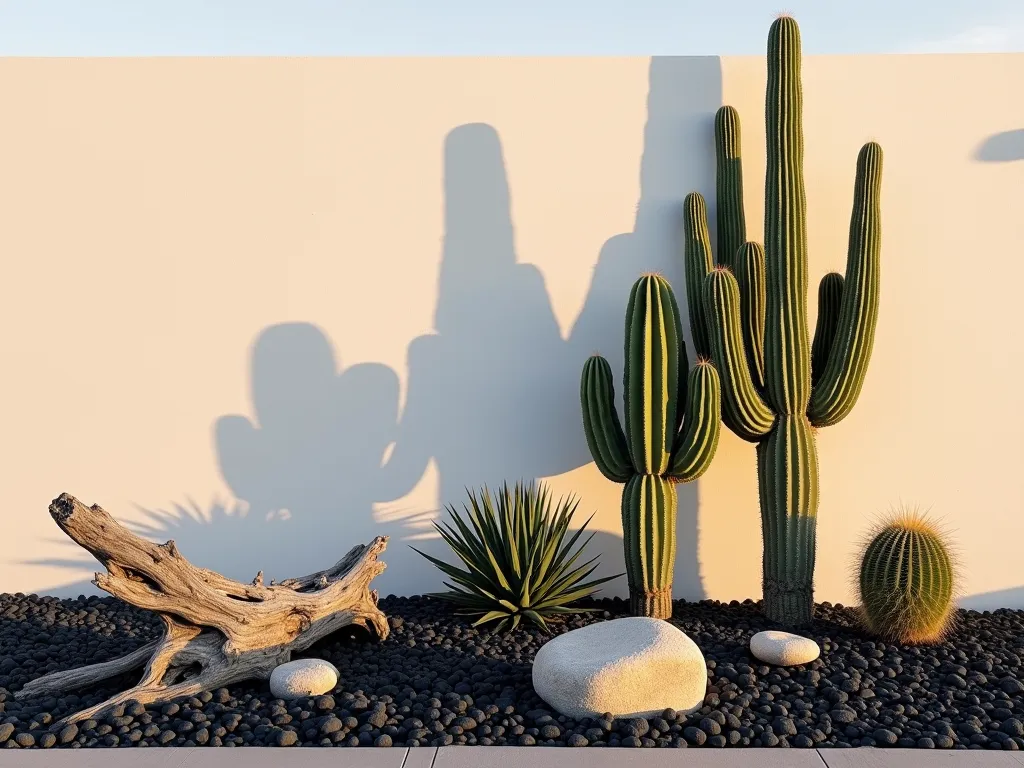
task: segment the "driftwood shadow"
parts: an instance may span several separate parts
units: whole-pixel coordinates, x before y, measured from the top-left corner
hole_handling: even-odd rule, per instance
[[[498,132],[487,124],[464,124],[450,131],[444,145],[445,232],[433,332],[409,343],[407,397],[399,413],[399,376],[386,365],[364,363],[346,367],[330,339],[317,327],[302,322],[271,326],[259,333],[250,356],[251,414],[222,416],[213,428],[221,474],[237,501],[203,508],[191,501],[166,510],[144,510],[143,535],[158,539],[174,538],[185,556],[228,577],[249,580],[262,568],[268,580],[330,565],[350,547],[380,534],[392,536],[385,559],[389,569],[374,582],[381,594],[441,589],[440,572],[406,547],[410,540],[430,554],[451,557],[430,526],[444,505],[462,505],[470,488],[562,474],[590,463],[579,407],[579,378],[585,358],[597,350],[606,356],[621,381],[623,354],[623,319],[630,286],[643,271],[660,271],[672,282],[686,318],[680,208],[686,194],[697,189],[714,201],[713,117],[722,100],[720,62],[714,57],[656,57],[651,60],[640,186],[633,230],[610,238],[600,252],[583,308],[567,337],[561,333],[541,271],[517,254],[506,165]],[[679,486],[678,546],[675,597],[695,600],[705,596],[699,565],[698,482]],[[393,507],[419,483],[431,462],[439,474],[438,509],[409,511]],[[621,536],[600,532],[587,551],[601,558],[600,576],[624,571]],[[85,582],[56,591],[60,596],[96,591]],[[625,579],[608,584],[604,594],[625,594]],[[582,522],[594,509],[583,494],[577,521]],[[82,566],[83,561],[51,561],[46,563]],[[391,503],[386,515],[376,508]],[[617,520],[617,509],[603,514]]]

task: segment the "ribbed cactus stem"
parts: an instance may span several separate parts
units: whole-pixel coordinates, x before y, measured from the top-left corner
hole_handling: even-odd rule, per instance
[[[793,626],[807,625],[813,620],[813,579],[816,551],[816,517],[819,498],[818,466],[816,446],[810,423],[804,414],[780,416],[775,427],[757,447],[757,463],[762,520],[763,556],[763,592],[766,614],[773,620]]]
[[[715,127],[718,172],[716,185],[717,203],[717,221],[719,262],[724,266],[734,268],[739,257],[739,250],[747,239],[743,198],[740,120],[737,110],[730,106],[722,106],[716,114]]]
[[[746,242],[737,253],[734,271],[737,279],[740,295],[740,312],[743,334],[743,341],[748,365],[754,385],[762,392],[764,387],[764,345],[766,301],[765,276],[765,256],[763,247],[757,242]]]
[[[624,407],[625,430],[621,430],[615,410],[611,368],[601,356],[593,356],[585,363],[580,387],[585,434],[597,466],[608,479],[625,483],[622,499],[623,539],[632,610],[636,615],[666,618],[671,615],[671,594],[675,552],[676,482],[690,482],[704,474],[715,454],[720,432],[720,386],[717,372],[711,362],[702,358],[689,374],[678,304],[668,283],[662,276],[647,274],[636,281],[629,295],[625,325]]]
[[[765,349],[767,397],[777,413],[789,415],[805,413],[810,396],[810,349],[806,313],[807,280],[806,205],[803,172],[801,45],[799,29],[794,18],[782,17],[773,23],[768,38],[768,81],[766,99],[767,164],[765,202],[765,236],[767,295]]]
[[[931,643],[941,640],[950,628],[956,584],[956,567],[944,533],[916,512],[904,511],[896,514],[876,528],[863,549],[858,581],[863,605],[863,617],[868,630],[888,641],[908,644]]]
[[[622,517],[627,574],[630,590],[631,612],[637,615],[667,618],[672,615],[671,595],[676,548],[677,495],[674,484],[659,475],[639,474],[633,476],[625,485],[622,498]]]
[[[678,426],[680,384],[679,352],[683,339],[678,307],[668,281],[658,276],[650,275],[636,282],[631,292],[627,310],[625,358],[624,394],[626,407],[625,436],[635,471],[641,474],[660,474],[666,471]]]
[[[713,265],[710,237],[707,221],[707,208],[703,196],[695,192],[686,196],[683,207],[686,266],[686,288],[689,299],[688,310],[692,337],[697,356],[702,357],[711,357],[712,353],[710,340],[711,328],[704,303],[699,300],[704,282]]]
[[[844,279],[839,273],[832,272],[825,275],[819,283],[818,300],[818,314],[812,346],[811,364],[812,368],[812,384],[816,386],[824,372],[831,352],[838,327],[842,298]]]

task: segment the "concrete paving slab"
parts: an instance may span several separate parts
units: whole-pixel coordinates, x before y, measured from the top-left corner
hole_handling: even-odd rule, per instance
[[[547,768],[692,768],[826,768],[816,750],[754,748],[750,749],[645,749],[611,748],[511,747],[441,747],[438,752],[433,768]]]
[[[182,748],[146,748],[114,749],[107,748],[103,749],[0,749],[0,768],[181,768],[183,761],[191,750]]]
[[[0,768],[518,768],[525,765],[531,768],[1024,768],[1024,754],[989,750],[839,749],[810,750],[757,748],[716,750],[708,749],[594,749],[501,747],[397,748],[152,748],[136,749],[0,750]]]
[[[828,768],[1022,768],[1013,752],[986,750],[930,750],[908,749],[852,748],[850,749],[823,749],[818,751]]]
[[[184,750],[183,761],[173,768],[403,768],[409,749],[404,747],[393,748],[303,747],[294,748],[239,747],[235,748],[197,748]],[[139,762],[137,768],[149,768],[148,764]]]
[[[433,768],[438,750],[437,748],[419,747],[409,749],[403,768]]]

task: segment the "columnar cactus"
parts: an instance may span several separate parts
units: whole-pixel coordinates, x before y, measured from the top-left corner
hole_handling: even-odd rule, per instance
[[[913,512],[904,511],[896,514],[876,528],[869,537],[862,552],[858,583],[863,605],[863,618],[868,630],[887,641],[908,644],[926,644],[940,641],[948,633],[953,615],[953,601],[956,584],[956,568],[945,534],[923,516]]]
[[[880,197],[882,150],[876,142],[864,145],[858,156],[846,275],[828,273],[820,283],[818,319],[813,342],[809,343],[806,301],[808,277],[803,152],[800,33],[796,21],[786,16],[773,22],[768,39],[768,81],[766,97],[767,149],[765,247],[745,241],[739,119],[733,107],[723,106],[716,116],[718,265],[713,265],[705,204],[700,194],[690,194],[684,203],[687,285],[692,333],[699,355],[710,356],[723,376],[723,421],[741,438],[756,443],[762,521],[764,611],[769,618],[787,626],[807,625],[813,618],[813,580],[818,499],[818,468],[814,429],[835,424],[851,411],[860,393],[873,346],[879,301]]]
[[[675,483],[693,481],[705,472],[714,457],[720,432],[720,383],[717,371],[707,359],[700,359],[687,377],[688,363],[679,310],[672,289],[663,277],[647,273],[632,288],[626,313],[624,383],[625,433],[621,426],[615,409],[613,379],[609,362],[595,354],[585,364],[580,385],[584,425],[589,448],[600,471],[610,480],[625,484],[622,499],[623,536],[632,614],[667,619],[671,614],[672,580],[676,546],[675,530],[677,502]]]

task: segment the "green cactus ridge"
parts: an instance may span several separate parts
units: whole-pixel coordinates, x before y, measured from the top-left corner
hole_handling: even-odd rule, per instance
[[[721,387],[717,369],[702,357],[689,373],[679,308],[669,283],[659,275],[647,274],[637,280],[630,293],[625,320],[624,430],[616,412],[611,366],[597,354],[584,363],[580,389],[585,435],[595,463],[608,480],[625,484],[622,499],[624,546],[632,609],[635,614],[665,618],[671,615],[671,591],[675,552],[676,483],[696,480],[708,469],[716,451],[720,433]]]
[[[763,543],[763,584],[766,616],[787,626],[803,626],[813,619],[813,579],[818,499],[818,468],[814,429],[838,423],[852,411],[862,389],[874,341],[879,299],[881,148],[873,142],[865,145],[858,155],[846,272],[826,274],[819,286],[817,323],[811,340],[806,307],[808,286],[806,204],[804,183],[800,30],[794,18],[781,17],[772,24],[767,44],[765,220],[765,247],[745,240],[739,116],[731,106],[719,109],[715,121],[717,173],[717,265],[711,252],[706,203],[698,193],[688,195],[683,206],[685,257],[691,331],[699,351],[704,343],[721,377],[723,422],[738,436],[757,445]]]
[[[876,529],[863,549],[858,584],[863,606],[863,617],[868,630],[890,642],[919,644],[939,642],[947,634],[952,622],[956,581],[956,567],[944,534],[919,514],[903,512],[896,515]]]

